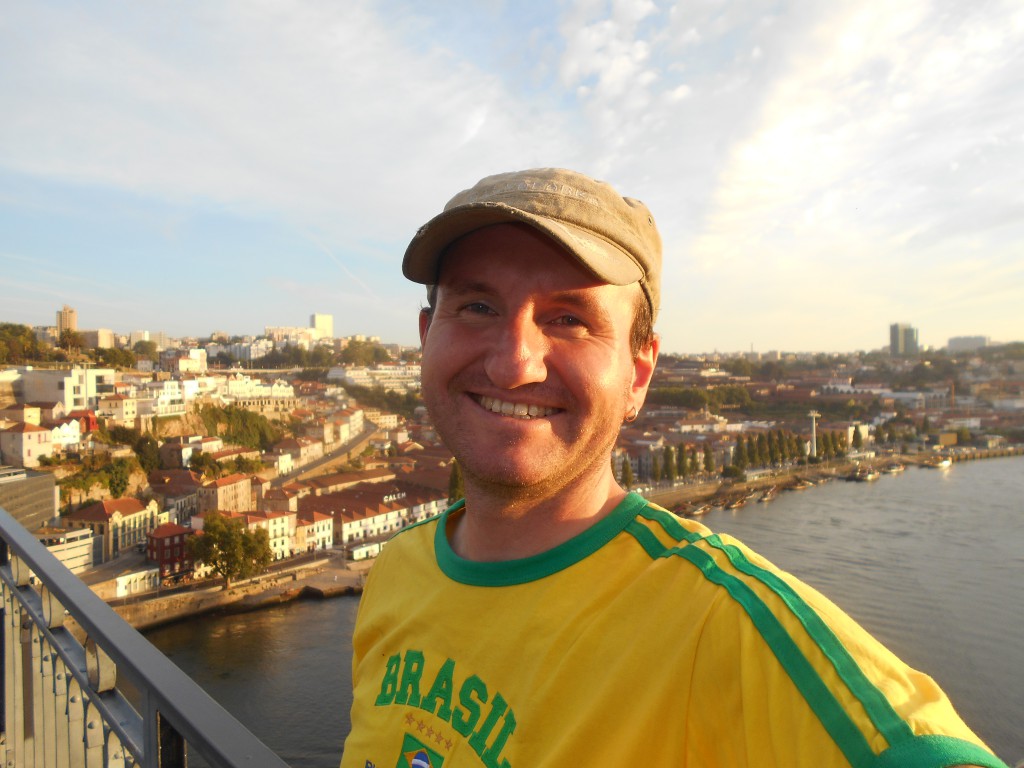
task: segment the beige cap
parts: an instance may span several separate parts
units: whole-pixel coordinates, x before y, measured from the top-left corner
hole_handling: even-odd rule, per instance
[[[403,273],[410,280],[428,285],[437,283],[441,256],[451,243],[477,229],[495,224],[520,222],[530,225],[558,242],[590,273],[609,284],[626,285],[639,282],[649,302],[653,318],[657,317],[660,302],[661,240],[651,213],[641,201],[620,196],[609,184],[570,170],[545,168],[489,176],[451,199],[440,214],[421,227],[408,246],[403,260]]]

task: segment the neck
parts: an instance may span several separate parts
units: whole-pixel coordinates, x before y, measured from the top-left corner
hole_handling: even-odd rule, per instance
[[[513,494],[477,484],[466,478],[466,509],[455,521],[448,535],[453,551],[462,558],[475,561],[503,561],[528,557],[547,551],[574,537],[607,516],[627,494],[609,473],[598,481],[580,482],[551,495]]]

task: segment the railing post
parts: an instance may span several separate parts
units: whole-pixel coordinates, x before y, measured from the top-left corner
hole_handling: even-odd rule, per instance
[[[47,654],[49,661],[45,670],[50,677],[50,683],[43,689],[48,702],[44,713],[45,721],[45,731],[44,742],[47,755],[47,765],[69,765],[69,743],[70,737],[68,711],[68,669],[63,661],[53,648],[49,648]],[[63,627],[65,614],[65,609],[56,596],[49,588],[43,585],[40,591],[43,615],[46,626],[52,631]]]
[[[77,680],[73,678],[69,681],[67,698],[68,706],[67,717],[68,721],[69,737],[68,741],[69,759],[68,764],[70,768],[85,768],[86,764],[85,741],[85,704],[82,690]]]
[[[157,725],[159,737],[159,768],[187,768],[187,745],[183,738],[165,718],[157,713]]]

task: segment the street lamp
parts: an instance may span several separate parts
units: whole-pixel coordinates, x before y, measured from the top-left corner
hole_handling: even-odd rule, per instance
[[[816,444],[816,419],[821,417],[820,413],[812,409],[808,415],[811,418],[812,426],[810,457],[817,457]]]

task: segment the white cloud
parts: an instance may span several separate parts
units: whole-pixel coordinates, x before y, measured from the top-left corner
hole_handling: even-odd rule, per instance
[[[166,241],[197,243],[192,216],[231,214],[234,221],[274,222],[295,234],[294,252],[321,260],[362,322],[391,322],[386,307],[374,318],[371,298],[396,291],[397,262],[408,236],[452,194],[487,173],[553,163],[592,172],[649,203],[660,223],[666,246],[666,309],[661,323],[668,349],[737,348],[798,337],[804,347],[835,348],[863,336],[863,322],[831,327],[813,321],[837,304],[869,310],[888,322],[886,306],[906,306],[905,320],[930,310],[929,291],[958,295],[957,306],[997,317],[977,296],[1006,297],[1019,273],[1024,172],[1024,99],[1018,79],[1024,12],[1015,0],[974,5],[942,0],[812,3],[618,0],[476,5],[458,11],[395,2],[311,0],[176,2],[72,4],[12,0],[0,21],[0,101],[0,186],[6,172],[72,189],[97,189],[157,202],[126,207]],[[72,193],[56,198],[12,186],[0,191],[0,216],[9,211],[88,220]],[[273,279],[296,265],[266,253],[260,265]],[[304,277],[288,284],[293,307],[318,285]],[[211,255],[189,254],[194,263],[225,258],[216,242]],[[966,260],[985,276],[968,281],[959,270]],[[260,248],[230,246],[228,251],[249,254]]]

